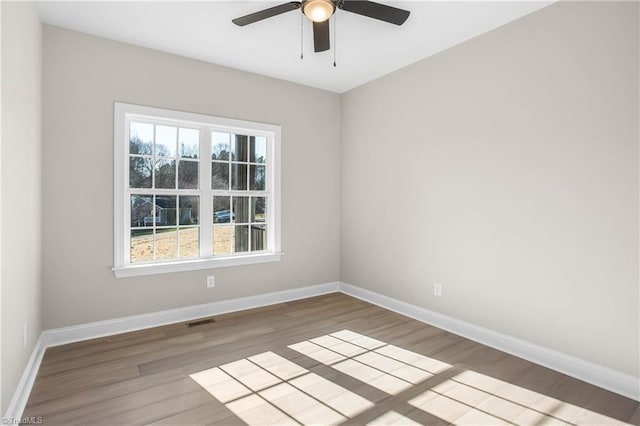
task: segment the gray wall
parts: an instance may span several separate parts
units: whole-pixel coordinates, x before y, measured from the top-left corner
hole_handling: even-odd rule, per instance
[[[43,245],[44,327],[48,329],[192,305],[334,281],[339,278],[339,159],[340,97],[336,94],[49,26],[44,26],[43,167]],[[241,267],[123,279],[115,279],[110,269],[113,263],[113,101],[124,102],[282,125],[282,220],[283,224],[282,247],[285,254],[280,262]],[[216,289],[206,290],[205,275],[216,275]]]
[[[350,91],[343,96],[341,236],[341,280],[636,376],[639,372],[638,216],[638,3],[560,2],[456,47]],[[433,282],[443,283],[443,297],[433,297]]]
[[[2,395],[0,412],[5,413],[42,328],[41,319],[41,123],[42,28],[33,2],[10,2],[2,1],[2,41],[1,45],[2,59],[2,157],[0,165],[1,173],[1,261],[1,343]],[[23,346],[23,325],[28,324],[27,346]]]
[[[43,145],[43,239],[44,326],[48,329],[332,281],[344,281],[634,375],[638,375],[638,186],[638,5],[634,3],[576,3],[562,2],[352,91],[343,96],[48,26],[44,28]],[[110,270],[113,260],[113,101],[120,101],[283,125],[283,259],[280,263],[116,280]],[[218,287],[206,290],[204,276],[215,273]],[[433,281],[443,282],[443,298],[432,296]],[[2,177],[5,182],[12,165],[4,159]],[[39,173],[16,164],[14,173]],[[22,332],[4,330],[2,342]],[[5,216],[2,225],[16,225]],[[4,206],[2,214],[17,214]]]

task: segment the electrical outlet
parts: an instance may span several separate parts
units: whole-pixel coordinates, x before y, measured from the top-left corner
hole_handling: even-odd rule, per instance
[[[23,347],[26,347],[27,345],[28,327],[27,323],[25,323],[23,327]]]
[[[207,284],[207,288],[214,288],[215,286],[215,276],[207,276],[206,282]]]
[[[434,282],[434,295],[437,296],[442,296],[442,284],[437,282]]]

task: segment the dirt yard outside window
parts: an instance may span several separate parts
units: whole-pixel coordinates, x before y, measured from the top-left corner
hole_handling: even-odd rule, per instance
[[[191,228],[183,228],[179,230],[173,229],[164,229],[158,230],[155,236],[156,240],[157,260],[178,259],[178,232],[179,234],[179,248],[180,258],[191,258],[199,256],[199,227],[193,227]],[[154,234],[135,236],[131,238],[131,262],[136,263],[154,260],[153,255],[153,246]],[[214,254],[218,255],[223,254],[231,254],[231,243],[235,237],[234,226],[214,226]]]

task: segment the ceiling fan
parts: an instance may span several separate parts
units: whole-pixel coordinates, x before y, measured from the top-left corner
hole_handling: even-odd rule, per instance
[[[350,0],[305,0],[301,1],[293,1],[259,11],[232,20],[233,23],[239,26],[243,26],[253,23],[297,9],[302,9],[302,13],[313,22],[314,46],[314,52],[320,52],[329,50],[330,44],[329,18],[339,9],[397,25],[402,25],[407,19],[410,13],[409,11],[370,1]]]

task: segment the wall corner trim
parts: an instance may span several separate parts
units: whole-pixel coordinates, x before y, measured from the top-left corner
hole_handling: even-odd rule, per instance
[[[23,373],[5,414],[2,419],[4,424],[18,424],[18,421],[22,419],[23,412],[28,400],[46,349],[42,333],[36,342],[34,348]]]
[[[349,284],[340,282],[340,292],[450,332],[532,362],[640,402],[640,378],[636,377],[572,356],[463,321],[396,299]]]

